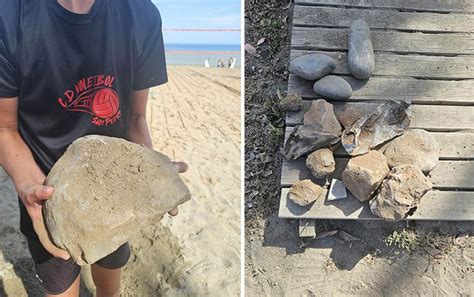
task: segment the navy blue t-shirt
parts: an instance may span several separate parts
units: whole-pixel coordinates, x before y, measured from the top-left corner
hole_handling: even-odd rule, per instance
[[[154,4],[149,0],[96,0],[89,14],[75,14],[65,9],[55,0],[0,0],[0,98],[19,97],[19,130],[22,137],[32,151],[36,161],[46,175],[71,142],[85,135],[97,134],[123,138],[127,137],[129,112],[132,91],[144,89],[166,83],[167,76],[160,15]]]

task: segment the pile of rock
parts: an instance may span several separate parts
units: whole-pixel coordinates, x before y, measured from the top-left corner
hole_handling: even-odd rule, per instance
[[[321,98],[312,102],[310,109],[305,113],[303,123],[292,130],[284,146],[284,157],[289,160],[294,160],[303,156],[307,156],[305,164],[315,179],[326,179],[326,186],[336,168],[333,151],[340,142],[350,158],[341,175],[343,184],[362,203],[368,201],[373,214],[389,220],[399,220],[405,217],[409,211],[417,206],[422,196],[433,187],[425,175],[434,169],[439,158],[439,147],[434,137],[425,130],[408,130],[410,122],[409,102],[389,100],[369,112],[349,111],[351,116],[335,115],[333,105]],[[330,74],[336,69],[336,62],[329,56],[322,54],[307,54],[294,59],[290,65],[290,71],[306,80],[315,80],[313,90],[322,98],[336,100],[348,99],[352,93],[351,86],[344,79]],[[374,71],[374,56],[369,28],[364,20],[355,20],[350,27],[348,50],[348,60],[350,73],[357,79],[368,79]],[[322,188],[308,179],[294,185],[289,191],[288,198],[299,206],[308,206],[322,196]],[[293,111],[301,109],[303,105],[301,97],[296,94],[283,99],[280,107]]]

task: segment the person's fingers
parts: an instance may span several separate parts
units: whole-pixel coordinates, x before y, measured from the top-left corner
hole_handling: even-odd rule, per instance
[[[35,196],[39,199],[41,200],[45,200],[50,199],[54,191],[54,188],[49,186],[38,186],[34,191]]]
[[[40,241],[44,248],[52,255],[56,258],[60,258],[64,260],[69,260],[71,256],[70,256],[68,252],[55,246],[51,241],[49,237],[49,235],[46,229],[42,216],[39,216],[39,217],[33,220],[33,226],[34,230],[37,234]]]
[[[178,212],[178,208],[177,207],[173,209],[173,210],[169,212],[168,211],[169,215],[173,216],[177,216],[179,211]]]
[[[175,166],[179,173],[183,173],[187,171],[189,167],[187,163],[183,162],[173,162]]]

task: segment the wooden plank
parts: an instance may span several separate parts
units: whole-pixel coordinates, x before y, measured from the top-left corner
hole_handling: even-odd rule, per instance
[[[443,160],[474,160],[474,133],[462,132],[430,132],[436,139],[440,146],[440,159]],[[348,157],[348,154],[340,144],[334,151],[334,155],[337,157]],[[293,128],[293,127],[287,127],[285,133],[285,142],[289,134]]]
[[[280,198],[279,217],[283,218],[298,219],[351,219],[374,220],[382,220],[371,213],[367,202],[360,202],[349,193],[349,198],[330,202],[325,199],[320,199],[308,208],[303,208],[296,205],[287,199],[288,188],[283,188]],[[452,191],[439,191],[433,190],[425,194],[421,200],[420,204],[414,214],[407,219],[412,220],[429,220],[452,221],[474,221],[474,192]]]
[[[316,7],[296,5],[294,11],[293,25],[298,26],[345,27],[349,27],[354,20],[361,18],[365,20],[371,29],[390,29],[408,31],[437,32],[474,32],[474,15],[464,14],[442,14],[430,13],[404,12],[385,10],[371,9],[371,10],[352,8],[347,8],[343,9],[328,7]]]
[[[409,109],[412,115],[410,127],[442,132],[452,131],[467,130],[473,129],[474,119],[474,106],[454,106],[432,105],[412,105]],[[354,108],[362,109],[367,112],[375,108],[378,105],[374,103],[348,103],[332,102],[334,105],[334,110],[337,117],[339,117],[344,110]],[[286,126],[292,126],[302,124],[303,120],[304,112],[308,108],[311,101],[306,101],[304,110],[296,112],[288,112],[286,116]]]
[[[349,7],[368,8],[374,8],[397,9],[422,11],[443,12],[474,12],[474,2],[470,0],[415,0],[417,1],[409,0],[389,0],[391,1],[383,0],[295,0],[295,3],[301,5],[333,5]]]
[[[371,35],[374,49],[379,52],[410,53],[416,53],[440,55],[469,54],[474,54],[474,35],[470,34],[449,33],[445,34],[441,33],[437,34],[420,33],[394,32],[374,31]],[[293,27],[292,32],[292,40],[291,44],[293,48],[320,50],[347,50],[348,38],[348,29],[311,27],[312,28],[300,27]]]
[[[454,81],[432,80],[425,80],[410,78],[376,77],[372,77],[367,81],[363,81],[347,76],[342,77],[351,84],[353,91],[353,95],[346,101],[377,100],[385,100],[385,98],[390,98],[396,100],[410,100],[414,103],[453,104],[474,104],[474,80]],[[288,92],[298,94],[305,98],[318,98],[313,89],[314,82],[305,80],[295,75],[290,74],[288,84]]]
[[[470,79],[474,78],[474,56],[458,56],[454,57],[436,56],[410,55],[401,55],[389,53],[375,53],[375,67],[373,75],[382,76],[395,76],[449,80],[456,79]],[[309,52],[325,54],[334,58],[337,64],[333,74],[351,75],[348,68],[347,54],[343,52],[311,51],[292,50],[291,55],[291,60]]]
[[[474,190],[474,184],[471,179],[474,175],[474,161],[439,161],[436,167],[428,176],[436,189],[449,189],[456,188]],[[324,185],[325,180],[316,180],[305,166],[305,158],[300,158],[294,161],[290,161],[284,160],[282,166],[281,185],[284,187],[289,187],[296,182],[305,179],[310,179],[319,184]],[[341,175],[346,166],[349,159],[347,158],[336,158],[336,170],[332,177],[339,179],[341,179]]]

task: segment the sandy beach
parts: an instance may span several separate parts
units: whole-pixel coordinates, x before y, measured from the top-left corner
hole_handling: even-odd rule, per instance
[[[182,176],[192,193],[192,200],[180,208],[180,213],[176,218],[165,217],[161,222],[144,230],[130,242],[132,249],[132,256],[124,271],[122,290],[122,296],[238,296],[240,289],[240,80],[240,69],[206,69],[199,67],[169,66],[169,84],[152,89],[147,116],[155,149],[168,155],[175,160],[188,162],[190,170]],[[20,233],[18,224],[19,218],[16,194],[9,178],[0,169],[0,296],[43,296],[34,276],[33,264],[29,256],[25,241]],[[82,271],[83,279],[81,296],[93,296],[93,286],[88,267]]]

